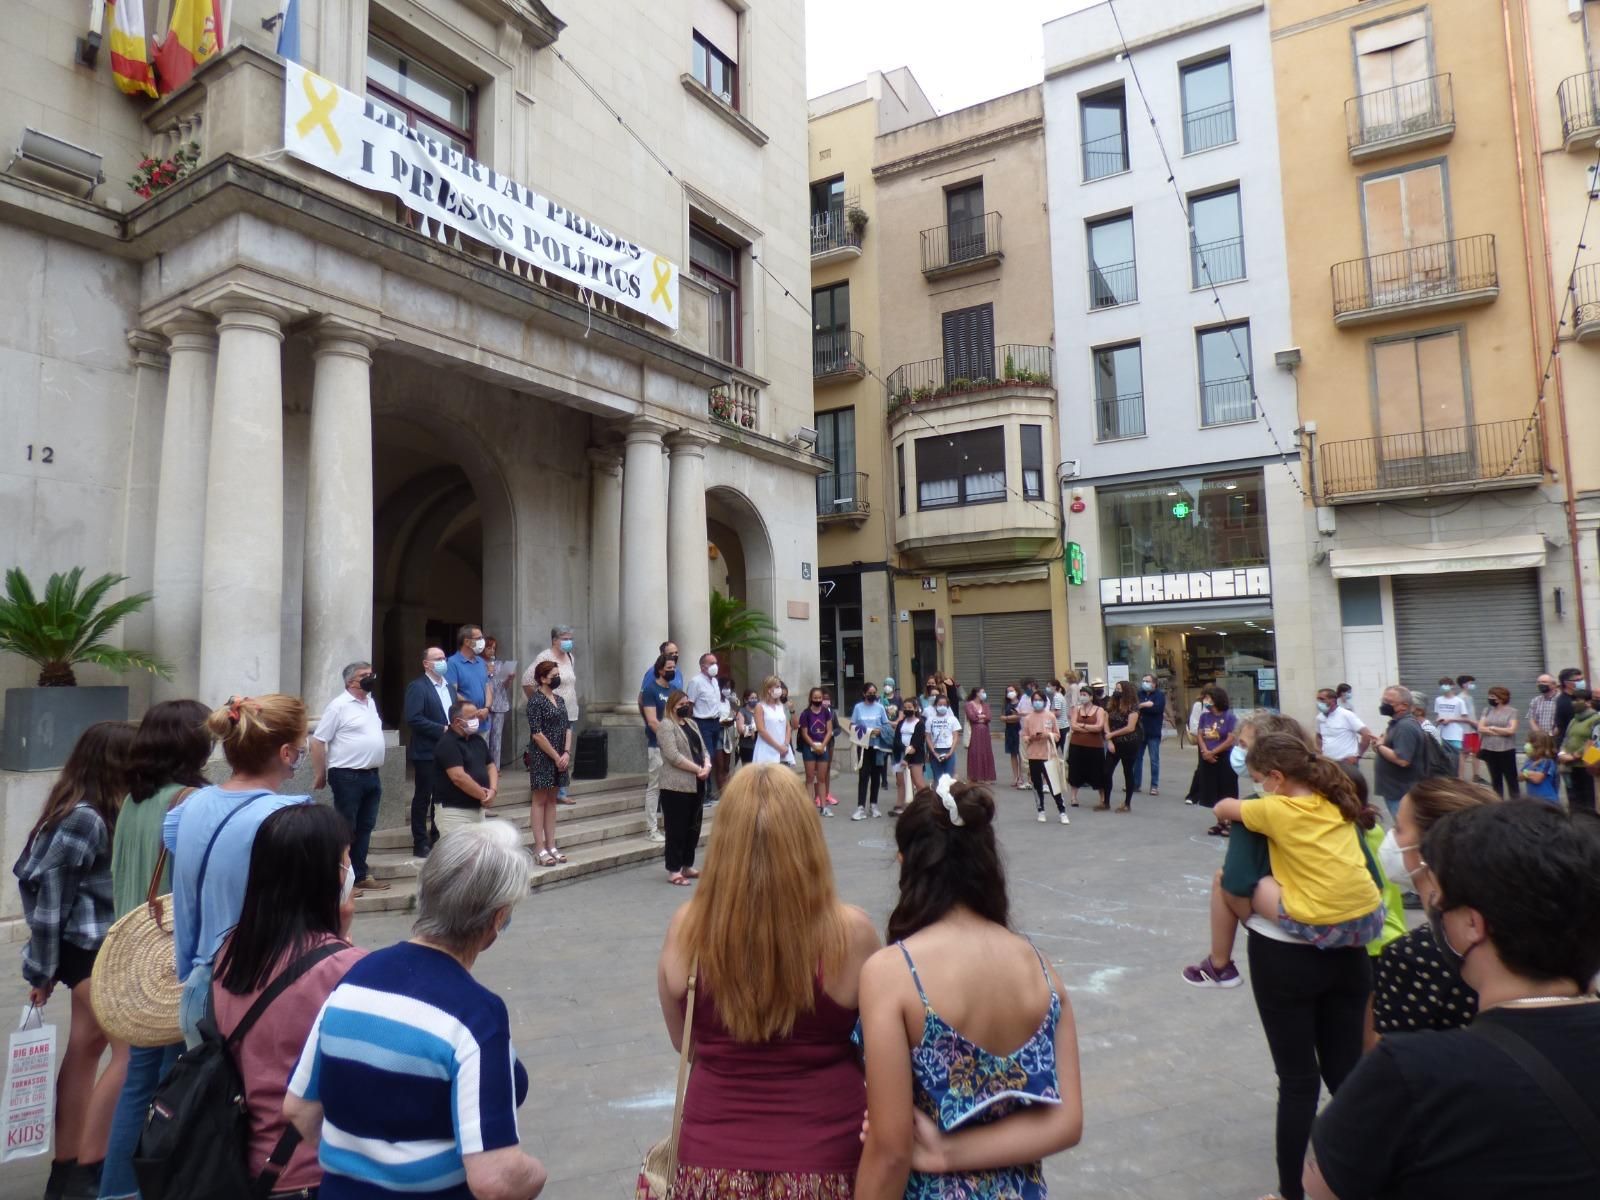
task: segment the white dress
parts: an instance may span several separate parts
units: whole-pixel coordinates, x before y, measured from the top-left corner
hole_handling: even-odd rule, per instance
[[[785,746],[781,753],[764,738],[757,736],[752,758],[752,764],[784,762],[793,763],[793,752],[787,743],[787,731],[788,725],[787,710],[781,705],[775,705],[764,702],[758,705],[757,719],[761,727],[772,739]]]

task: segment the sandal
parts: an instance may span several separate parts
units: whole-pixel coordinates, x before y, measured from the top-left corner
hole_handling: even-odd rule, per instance
[[[690,880],[680,873],[668,876],[668,883],[677,886],[690,886]]]
[[[1224,836],[1225,830],[1220,822],[1215,824],[1206,831],[1208,836]]]
[[[698,869],[692,868],[687,868],[682,873],[686,879],[696,879],[700,877],[701,873]]]
[[[536,861],[539,866],[548,867],[556,865],[556,861],[554,857],[550,855],[548,851],[540,850],[536,856]]]
[[[556,864],[564,864],[568,862],[567,856],[560,852],[558,848],[552,847],[547,852]]]

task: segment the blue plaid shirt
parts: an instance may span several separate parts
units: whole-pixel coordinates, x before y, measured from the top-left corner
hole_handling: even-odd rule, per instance
[[[60,947],[63,940],[89,952],[99,948],[114,916],[109,832],[100,814],[87,804],[78,804],[54,827],[38,833],[14,866],[30,936],[23,950],[23,975],[30,986],[43,987],[55,980],[59,969]]]

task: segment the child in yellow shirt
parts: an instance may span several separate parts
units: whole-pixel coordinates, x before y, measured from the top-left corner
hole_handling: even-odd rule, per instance
[[[1255,799],[1219,801],[1215,811],[1219,820],[1236,820],[1267,838],[1273,875],[1260,879],[1251,898],[1252,910],[1323,950],[1364,945],[1383,933],[1385,910],[1380,892],[1370,873],[1361,840],[1362,829],[1372,825],[1375,815],[1362,804],[1353,784],[1338,764],[1313,752],[1303,741],[1288,734],[1274,733],[1255,738],[1245,765],[1264,793]]]

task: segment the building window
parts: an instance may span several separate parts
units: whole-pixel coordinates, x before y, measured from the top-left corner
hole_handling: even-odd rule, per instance
[[[1133,219],[1131,213],[1087,223],[1089,270],[1088,274],[1090,307],[1095,309],[1130,303],[1137,300],[1137,287]]]
[[[840,175],[830,179],[812,183],[810,187],[812,253],[817,254],[849,244],[846,239],[847,227],[844,182],[844,176]]]
[[[693,225],[690,230],[690,263],[692,276],[711,288],[708,327],[708,352],[714,357],[735,365],[742,365],[740,327],[742,314],[739,291],[740,267],[740,249]]]
[[[1198,152],[1235,141],[1236,137],[1230,55],[1224,54],[1180,68],[1180,88],[1183,108],[1184,150],[1185,154]]]
[[[1093,360],[1097,439],[1102,441],[1145,436],[1142,388],[1142,364],[1140,343],[1136,341],[1120,345],[1097,348],[1093,352]]]
[[[919,511],[1002,501],[1006,496],[1004,430],[1000,427],[920,438],[915,443]]]
[[[1469,267],[1458,261],[1457,248],[1450,243],[1444,164],[1433,163],[1362,180],[1362,200],[1367,256],[1366,275],[1372,306],[1403,303],[1458,288]]]
[[[947,190],[945,194],[949,259],[952,264],[982,257],[987,253],[984,223],[984,194],[982,181]]]
[[[697,29],[693,35],[693,76],[709,91],[737,110],[739,106],[736,59],[722,50]]]
[[[830,471],[818,478],[818,514],[825,515],[834,512],[851,512],[856,510],[859,501],[865,498],[857,496],[856,467],[855,412],[853,407],[816,413],[817,442],[816,453],[830,463]]]
[[[1201,395],[1202,425],[1209,426],[1251,420],[1256,415],[1252,395],[1250,337],[1248,321],[1196,331]]]
[[[905,460],[904,447],[903,443],[895,446],[895,453],[897,484],[898,514],[903,517],[907,514]]]
[[[1420,336],[1375,342],[1372,346],[1380,484],[1384,488],[1411,486],[1455,478],[1471,478],[1478,446],[1469,434],[1472,418],[1464,365],[1464,348],[1461,330],[1449,330]]]
[[[368,98],[378,107],[392,114],[407,127],[424,130],[469,157],[475,156],[473,125],[473,88],[454,81],[383,39],[375,36],[369,39],[366,69]]]
[[[1102,575],[1125,577],[1268,565],[1268,547],[1262,472],[1258,471],[1202,477],[1188,477],[1099,490],[1096,498],[1101,530]]]
[[[850,368],[853,364],[850,342],[849,282],[842,282],[830,286],[813,290],[812,301],[814,330],[813,337],[814,377],[827,376]]]
[[[1438,80],[1432,77],[1427,15],[1420,11],[1353,30],[1362,141],[1372,142],[1402,135],[1409,131],[1438,125],[1443,120]]]
[[[995,356],[992,303],[944,313],[942,319],[945,381],[947,385],[956,380],[993,379],[995,374]]]
[[[1119,85],[1112,89],[1080,98],[1081,131],[1083,154],[1083,180],[1087,182],[1129,170],[1129,152],[1124,88]]]
[[[1196,288],[1243,279],[1245,275],[1245,264],[1239,187],[1232,187],[1190,197],[1191,249],[1192,286]]]
[[[1043,471],[1042,426],[1033,424],[1025,424],[1020,427],[1021,435],[1021,460],[1024,498],[1031,500],[1042,500],[1044,496]]]

